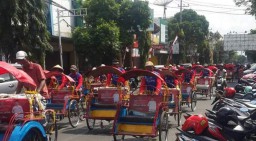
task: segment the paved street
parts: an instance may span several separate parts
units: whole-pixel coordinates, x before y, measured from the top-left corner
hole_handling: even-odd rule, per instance
[[[112,141],[113,139],[112,135],[108,133],[112,130],[112,128],[111,123],[109,124],[108,122],[104,122],[104,126],[105,125],[103,129],[99,127],[99,120],[96,124],[96,126],[94,130],[90,131],[87,129],[86,123],[85,121],[79,124],[77,128],[73,128],[68,124],[68,120],[66,119],[62,121],[62,124],[60,124],[61,128],[59,131],[58,141],[77,141],[81,140],[98,141]],[[211,104],[212,100],[209,100],[209,97],[207,97],[199,95],[198,98],[197,108],[195,112],[191,112],[191,110],[185,106],[183,108],[184,111],[188,111],[186,112],[192,114],[197,114],[201,113],[204,114],[206,108],[207,109],[211,109]],[[170,116],[171,127],[169,131],[169,135],[168,138],[169,141],[173,141],[176,139],[175,134],[178,131],[176,130],[177,124],[172,116],[171,118]],[[128,141],[134,141],[149,140],[147,139],[136,139],[133,137],[129,136],[125,136],[125,140]],[[236,84],[234,83],[229,83],[230,86],[234,86]],[[184,118],[182,115],[182,123],[184,122]]]

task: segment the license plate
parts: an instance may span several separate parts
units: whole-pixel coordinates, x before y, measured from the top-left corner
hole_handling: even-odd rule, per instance
[[[217,84],[218,87],[222,86],[220,85],[222,84]]]

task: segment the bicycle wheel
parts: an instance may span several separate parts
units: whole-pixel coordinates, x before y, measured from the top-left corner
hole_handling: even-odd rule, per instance
[[[70,125],[74,128],[77,127],[78,124],[80,120],[79,115],[80,115],[79,112],[79,102],[78,104],[77,100],[74,100],[74,99],[70,101],[68,108],[68,117]]]

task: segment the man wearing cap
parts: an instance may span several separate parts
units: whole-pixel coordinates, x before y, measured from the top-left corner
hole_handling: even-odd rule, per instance
[[[162,86],[162,82],[158,77],[152,76],[144,76],[143,78],[142,76],[141,82],[141,86],[139,92],[141,94],[143,94],[145,90],[152,92],[156,95],[158,95],[160,92]],[[147,70],[152,72],[160,76],[160,74],[159,73],[154,71],[154,65],[151,61],[147,61],[145,65],[146,69]]]
[[[34,80],[37,85],[37,87],[36,91],[40,93],[40,94],[46,98],[50,98],[48,94],[48,92],[46,84],[46,78],[42,68],[39,64],[31,62],[27,59],[27,53],[24,51],[19,51],[16,53],[16,57],[17,63],[18,63],[22,65],[24,71]],[[17,93],[20,93],[22,88],[22,87],[19,83],[19,86],[17,88]]]
[[[83,78],[81,74],[77,71],[77,67],[75,65],[71,65],[70,69],[71,73],[68,75],[72,78],[73,78],[76,83],[76,87],[75,90],[77,91],[81,91],[82,89],[83,82]]]
[[[55,65],[51,70],[52,76],[53,74],[57,81],[57,87],[58,85],[57,89],[59,90],[63,89],[66,85],[68,81],[67,78],[63,72],[64,72],[64,69],[59,65]]]
[[[114,74],[108,74],[107,77],[106,85],[108,86],[112,85],[117,86],[117,81],[119,77],[118,75]],[[125,71],[122,67],[121,68],[118,60],[114,60],[112,63],[112,66],[116,68],[122,72],[124,73]]]

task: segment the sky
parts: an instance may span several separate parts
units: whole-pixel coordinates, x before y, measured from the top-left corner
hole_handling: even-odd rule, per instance
[[[199,15],[204,15],[209,23],[209,30],[213,32],[219,31],[217,32],[219,32],[223,35],[227,34],[231,32],[232,33],[244,34],[246,30],[247,34],[252,29],[256,29],[256,21],[255,17],[250,15],[246,15],[245,12],[246,7],[239,7],[235,5],[234,0],[183,0],[184,9],[192,9],[196,11]],[[180,11],[179,4],[180,6],[180,0],[173,0],[172,2],[167,5],[166,16],[167,18],[173,16]],[[171,1],[169,0],[146,0],[150,2],[149,3],[150,8],[154,9],[154,17],[163,17],[164,9],[162,6],[158,6],[154,5],[154,2],[159,2],[161,3],[167,1]]]

